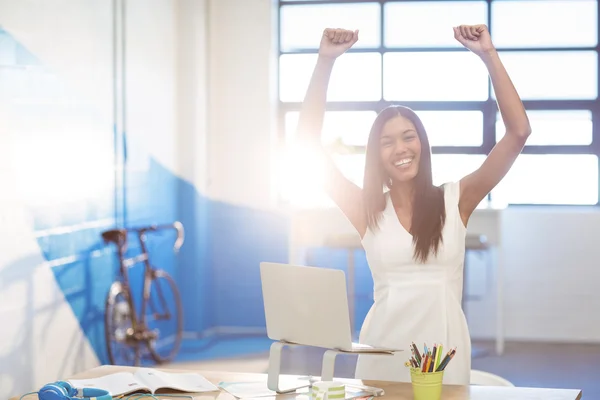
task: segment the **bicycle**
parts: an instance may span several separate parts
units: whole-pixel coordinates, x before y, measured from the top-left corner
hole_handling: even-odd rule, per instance
[[[105,338],[110,364],[117,365],[117,349],[110,347],[113,340],[118,345],[122,345],[126,356],[133,356],[133,362],[129,359],[118,364],[140,366],[142,356],[141,349],[144,344],[155,363],[160,364],[170,361],[177,355],[182,340],[183,322],[183,313],[180,294],[174,279],[164,270],[153,267],[150,262],[146,242],[147,234],[174,228],[178,232],[173,248],[176,254],[184,242],[183,225],[178,221],[172,224],[154,225],[138,228],[108,230],[101,233],[105,244],[116,244],[119,261],[119,275],[108,291],[105,302]],[[141,310],[136,311],[128,269],[139,263],[144,263]],[[142,254],[126,258],[129,233],[137,234]],[[149,324],[156,320],[175,324],[167,329],[150,329]],[[171,303],[165,301],[160,283],[165,282],[172,295]],[[165,354],[160,351],[169,341],[172,345]],[[155,297],[158,297],[160,308],[156,308]],[[147,308],[151,311],[151,315],[146,315]]]

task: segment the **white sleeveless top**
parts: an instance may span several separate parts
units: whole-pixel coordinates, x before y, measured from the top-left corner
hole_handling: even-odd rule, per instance
[[[422,352],[425,343],[430,348],[436,343],[443,344],[443,355],[456,346],[456,354],[444,372],[444,384],[469,384],[471,360],[471,342],[466,320],[461,305],[466,230],[459,213],[458,204],[460,192],[459,182],[444,184],[446,218],[442,233],[443,241],[439,246],[437,256],[431,252],[425,265],[416,263],[413,258],[414,248],[411,235],[400,223],[389,195],[386,195],[386,206],[378,227],[374,232],[368,229],[363,238],[362,242],[374,282],[374,302],[363,323],[359,341],[368,345],[401,348],[405,350],[393,356],[380,356],[360,355],[356,369],[356,379],[410,382],[410,371],[404,364],[411,356],[410,346],[413,341]]]

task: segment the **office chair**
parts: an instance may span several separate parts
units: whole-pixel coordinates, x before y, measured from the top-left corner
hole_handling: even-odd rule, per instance
[[[478,370],[471,370],[470,377],[470,385],[491,386],[506,386],[513,387],[516,386],[506,379],[499,376],[491,373]]]

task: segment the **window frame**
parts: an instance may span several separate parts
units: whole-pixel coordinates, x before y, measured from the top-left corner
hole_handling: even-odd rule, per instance
[[[381,100],[375,101],[327,102],[326,111],[371,111],[378,112],[389,105],[400,104],[407,106],[417,111],[482,111],[483,117],[482,145],[478,146],[432,146],[432,154],[481,154],[488,155],[496,143],[496,115],[498,108],[491,89],[491,81],[488,80],[488,99],[481,101],[405,101],[400,102],[383,100],[384,79],[382,73],[381,86]],[[592,143],[588,145],[526,145],[521,154],[595,154],[600,160],[600,64],[597,71],[598,98],[589,100],[522,100],[526,110],[589,110],[592,115]],[[314,54],[318,49],[302,49],[291,51],[282,51],[280,44],[280,8],[290,5],[345,4],[374,2],[380,4],[380,47],[374,48],[349,49],[349,53],[377,52],[382,55],[382,70],[383,68],[383,54],[394,52],[437,52],[466,51],[460,47],[385,47],[385,4],[399,0],[277,0],[276,5],[276,34],[275,43],[277,50],[277,59],[284,54]],[[597,8],[598,32],[597,45],[592,47],[524,47],[517,48],[498,47],[498,52],[550,52],[595,51],[600,59],[600,3]],[[276,90],[278,94],[277,105],[277,120],[278,140],[285,141],[285,116],[287,112],[300,111],[301,102],[281,102],[279,95],[279,71],[277,71]],[[515,204],[509,203],[507,207],[600,207],[600,183],[598,189],[598,199],[596,205],[556,204]],[[492,4],[495,0],[485,0],[487,4],[487,26],[492,32]],[[279,203],[286,203],[278,192]],[[488,201],[493,200],[493,190],[488,196]],[[411,2],[426,2],[430,0],[411,0]],[[600,182],[600,161],[598,175]]]

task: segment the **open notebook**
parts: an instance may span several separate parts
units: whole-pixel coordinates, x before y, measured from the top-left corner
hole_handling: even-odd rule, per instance
[[[75,388],[88,388],[90,387],[102,389],[109,391],[112,396],[116,396],[137,393],[149,393],[153,394],[160,393],[182,392],[197,393],[219,391],[219,388],[198,373],[169,373],[149,368],[141,368],[134,372],[122,372],[111,374],[97,378],[69,380],[69,383]]]

